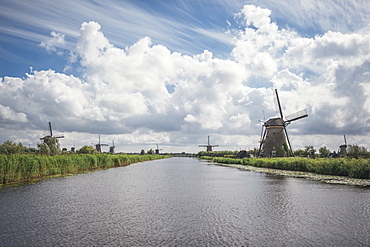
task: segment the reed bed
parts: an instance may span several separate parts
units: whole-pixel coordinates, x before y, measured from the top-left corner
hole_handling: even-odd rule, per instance
[[[170,156],[156,155],[119,155],[99,154],[95,155],[91,154],[84,154],[62,155],[51,156],[31,154],[13,154],[9,155],[0,155],[0,185],[15,182],[22,182],[57,175],[63,175],[77,173],[99,169],[104,169],[112,167],[125,166],[134,163],[151,160],[164,158],[168,158]]]
[[[366,179],[370,179],[370,159],[361,159],[339,158],[320,158],[316,159],[296,157],[286,158],[248,158],[242,159],[226,158],[202,156],[201,158],[204,159],[211,160],[218,163],[235,164],[247,165],[251,166],[296,171],[310,172],[324,175],[347,176],[351,178]]]

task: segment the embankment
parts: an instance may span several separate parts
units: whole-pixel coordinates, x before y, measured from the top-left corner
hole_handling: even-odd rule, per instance
[[[348,159],[342,158],[338,159],[326,158],[315,159],[303,158],[252,158],[242,159],[222,158],[202,156],[202,159],[211,160],[217,164],[224,166],[234,167],[240,169],[286,176],[306,178],[331,183],[343,184],[361,186],[370,186],[370,159]]]

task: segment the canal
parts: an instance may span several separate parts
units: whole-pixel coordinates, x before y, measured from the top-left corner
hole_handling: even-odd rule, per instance
[[[218,166],[206,161],[189,158],[171,158],[133,164],[129,166],[109,169],[67,177],[48,179],[32,184],[0,189],[0,246],[370,246],[370,189],[343,185],[334,185],[303,179],[264,174]]]

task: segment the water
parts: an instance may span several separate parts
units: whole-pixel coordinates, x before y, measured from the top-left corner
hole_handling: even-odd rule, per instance
[[[188,158],[172,158],[134,164],[127,166],[62,178],[48,179],[32,185],[0,189],[0,246],[370,246],[370,189],[339,185],[331,185],[309,180],[270,175],[217,166],[206,162]]]

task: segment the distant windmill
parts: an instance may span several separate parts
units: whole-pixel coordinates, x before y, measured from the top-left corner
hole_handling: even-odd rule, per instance
[[[275,94],[279,112],[280,117],[272,118],[268,119],[264,124],[264,131],[262,136],[261,134],[261,140],[259,150],[259,156],[262,150],[263,155],[268,157],[283,156],[289,156],[289,149],[291,154],[293,153],[287,132],[286,127],[292,122],[308,116],[306,109],[289,115],[284,119],[277,90],[275,88]]]
[[[49,122],[49,127],[50,135],[42,137],[42,138],[39,139],[45,141],[43,142],[47,144],[50,138],[52,138],[53,136],[51,124],[51,122]],[[54,137],[56,138],[64,138],[64,136],[56,136],[58,137]]]
[[[97,151],[100,153],[102,152],[101,149],[102,146],[110,146],[107,144],[101,144],[100,141],[100,134],[99,136],[99,142],[96,144],[94,144]]]
[[[74,153],[75,153],[76,149],[75,147],[75,143],[73,143],[73,147],[71,147],[71,152]]]
[[[113,154],[115,152],[114,148],[115,149],[114,141],[112,139],[112,146],[110,146],[110,151],[109,152]]]
[[[344,134],[344,140],[345,144],[339,146],[338,156],[339,155],[343,155],[347,153],[347,152],[346,148],[348,147],[347,144],[346,137]]]
[[[158,155],[160,154],[159,151],[164,149],[159,149],[158,144],[157,145],[157,149],[155,149],[155,154],[159,154]]]
[[[208,135],[208,145],[199,145],[199,147],[206,147],[206,151],[208,152],[212,152],[212,148],[214,147],[218,147],[220,145],[211,145],[210,142],[210,138]]]

